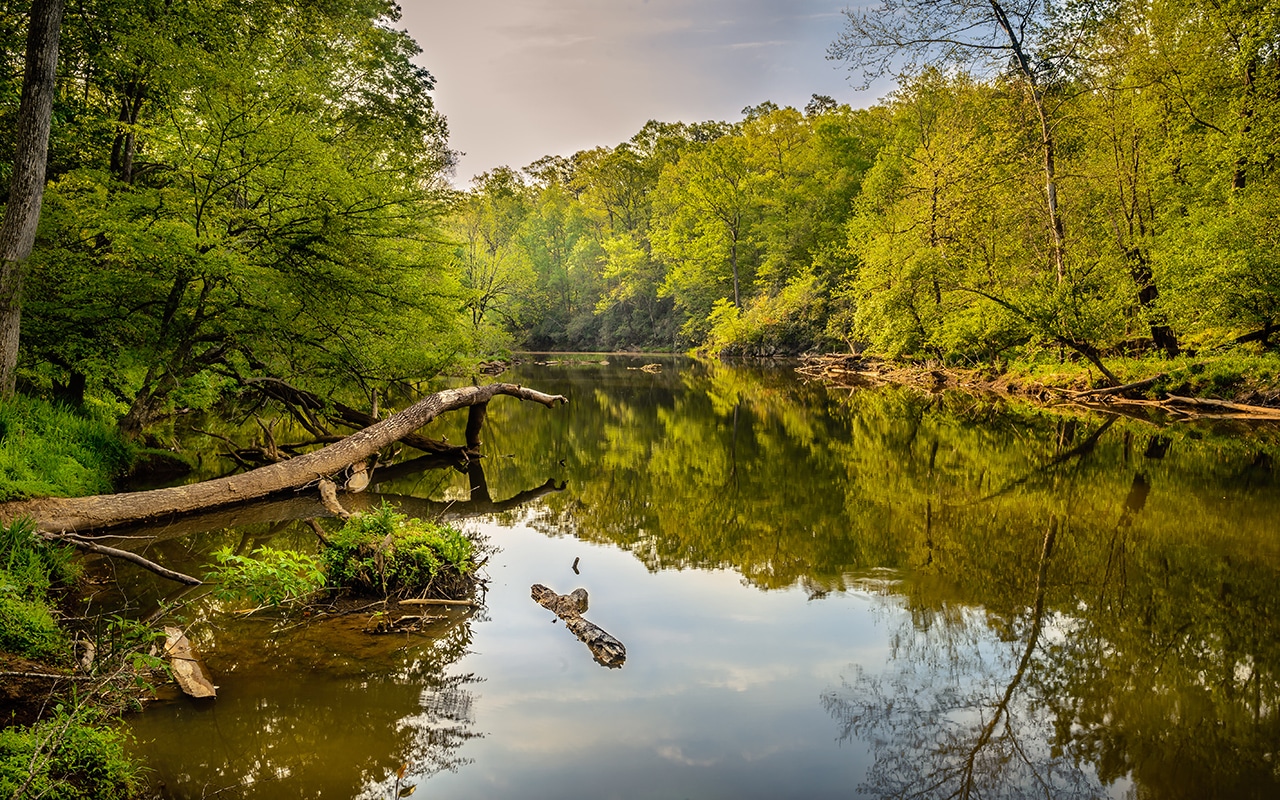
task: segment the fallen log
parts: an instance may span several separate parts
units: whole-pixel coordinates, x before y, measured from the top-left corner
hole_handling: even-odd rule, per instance
[[[1166,402],[1170,404],[1209,411],[1209,412],[1234,416],[1245,415],[1255,418],[1280,419],[1280,409],[1249,405],[1214,399],[1185,397],[1173,395],[1168,395]]]
[[[1121,385],[1087,390],[1073,393],[1073,397],[1077,398],[1096,397],[1101,397],[1113,395],[1122,395],[1128,392],[1147,388],[1160,380],[1168,377],[1167,373],[1161,373],[1142,380]]]
[[[409,408],[322,449],[245,473],[191,485],[138,492],[75,498],[49,498],[10,503],[0,506],[0,519],[8,521],[24,515],[33,517],[43,532],[59,533],[99,529],[175,516],[265,497],[282,491],[300,488],[330,477],[412,433],[445,412],[485,403],[499,394],[536,402],[551,408],[567,402],[566,397],[541,393],[515,384],[497,383],[445,390],[426,397]]]
[[[588,606],[588,597],[585,589],[579,588],[567,595],[559,595],[549,588],[539,584],[531,586],[531,596],[539,604],[555,613],[565,624],[568,629],[588,647],[597,663],[610,668],[621,668],[625,662],[626,650],[623,644],[598,626],[582,617]]]

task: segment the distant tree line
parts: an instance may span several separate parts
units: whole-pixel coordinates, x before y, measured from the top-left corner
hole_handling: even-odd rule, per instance
[[[1251,343],[1274,350],[1280,337],[1280,2],[1183,0],[1062,3],[890,0],[869,13],[851,12],[829,55],[869,79],[889,71],[899,76],[896,90],[874,107],[859,111],[817,95],[803,111],[763,102],[735,123],[650,123],[623,144],[540,160],[520,171],[502,167],[478,176],[453,221],[473,328],[533,349],[698,349],[720,355],[764,355],[853,347],[893,356],[980,364],[1047,351],[1087,359],[1106,372],[1106,355],[1150,351],[1166,354]]]

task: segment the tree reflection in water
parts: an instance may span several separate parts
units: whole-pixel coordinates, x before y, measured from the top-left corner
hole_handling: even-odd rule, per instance
[[[434,640],[360,634],[358,627],[327,623],[264,639],[249,635],[245,628],[264,623],[239,620],[216,634],[226,642],[207,658],[221,685],[217,702],[195,713],[186,700],[151,709],[134,723],[134,734],[147,748],[163,798],[326,797],[392,798],[405,793],[427,776],[471,763],[458,752],[467,741],[479,736],[472,711],[474,686],[481,680],[472,674],[450,674],[471,642],[471,621],[463,614],[454,614]]]
[[[1095,797],[1103,792],[1094,775],[1051,745],[1052,728],[1023,684],[1046,629],[1046,581],[1059,523],[1054,517],[1044,535],[1033,602],[1029,610],[1005,625],[1006,637],[992,642],[990,620],[972,609],[947,609],[923,625],[916,618],[895,640],[892,669],[885,674],[872,675],[859,668],[852,682],[822,696],[823,706],[840,722],[842,742],[854,738],[870,741],[876,758],[862,790],[883,798]]]
[[[1217,433],[1210,427],[1165,426],[1075,412],[1062,413],[958,393],[930,396],[899,388],[842,392],[798,383],[788,374],[702,363],[653,375],[627,371],[620,358],[613,368],[540,368],[510,378],[572,397],[564,414],[547,415],[512,404],[491,409],[485,475],[450,473],[432,481],[389,475],[379,491],[399,496],[410,513],[480,502],[499,522],[623,548],[654,571],[730,567],[757,589],[805,588],[813,598],[857,588],[860,575],[898,575],[886,604],[907,615],[889,663],[852,672],[844,686],[821,697],[845,739],[866,740],[878,756],[863,789],[889,797],[1065,797],[1128,794],[1142,800],[1212,797],[1280,797],[1280,473],[1280,435],[1264,429]],[[375,677],[365,692],[397,694],[366,728],[353,700],[312,727],[348,726],[384,743],[355,759],[360,780],[340,784],[379,797],[398,791],[395,775],[414,754],[414,736],[443,749],[405,771],[412,779],[449,762],[451,730],[470,736],[465,702],[449,700],[437,716],[410,685]],[[522,490],[536,502],[522,509],[487,502],[490,483],[500,498]],[[284,706],[289,688],[273,685],[264,695]],[[278,725],[302,724],[277,710]],[[266,766],[293,764],[284,754]]]
[[[515,378],[572,397],[566,414],[545,415],[511,404],[490,411],[497,451],[542,453],[562,465],[569,489],[546,496],[524,521],[551,536],[570,535],[627,549],[652,570],[730,567],[759,589],[803,586],[813,598],[850,589],[855,577],[888,568],[904,578],[894,588],[912,617],[885,672],[868,667],[822,699],[847,736],[869,740],[880,757],[865,788],[880,795],[913,797],[1086,796],[1122,793],[1127,782],[1136,798],[1280,797],[1280,476],[1275,469],[1280,441],[1276,429],[1166,426],[1072,410],[1053,410],[957,392],[932,395],[901,388],[838,390],[798,382],[784,373],[703,362],[644,376],[615,368],[545,368]],[[497,459],[490,478],[498,486],[529,486],[546,479],[540,460]]]

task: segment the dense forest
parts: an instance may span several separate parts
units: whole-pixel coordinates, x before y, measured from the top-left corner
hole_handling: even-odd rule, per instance
[[[736,123],[648,124],[628,142],[480,175],[455,223],[475,326],[509,331],[522,346],[553,349],[698,348],[713,354],[760,355],[853,347],[891,356],[977,364],[1049,350],[1096,362],[1111,353],[1153,350],[1169,354],[1249,342],[1275,347],[1280,319],[1280,186],[1277,159],[1280,94],[1280,8],[1268,2],[950,2],[886,2],[885,14],[851,14],[828,54],[858,78],[898,73],[897,90],[872,108],[858,110],[818,95],[802,111],[762,102]]]

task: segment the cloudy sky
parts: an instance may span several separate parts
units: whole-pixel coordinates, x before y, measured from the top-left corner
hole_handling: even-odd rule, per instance
[[[825,60],[826,47],[840,33],[848,0],[402,0],[403,25],[423,47],[421,61],[437,78],[436,104],[449,120],[452,148],[466,152],[458,169],[457,183],[464,186],[471,176],[499,165],[522,167],[546,154],[568,154],[598,145],[613,146],[631,137],[650,118],[664,121],[739,120],[742,108],[767,100],[800,108],[817,92],[857,106],[873,103],[877,92],[855,92],[842,65]]]

